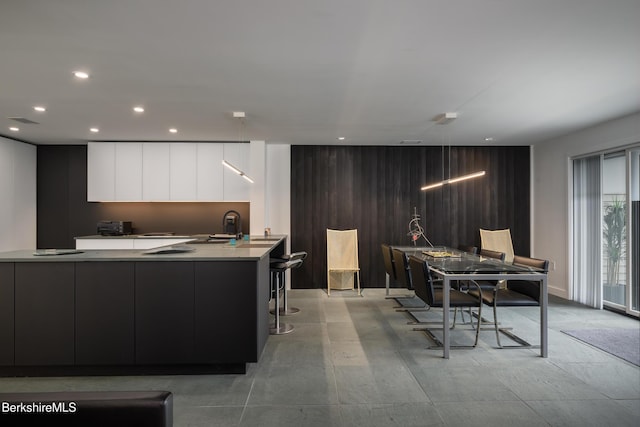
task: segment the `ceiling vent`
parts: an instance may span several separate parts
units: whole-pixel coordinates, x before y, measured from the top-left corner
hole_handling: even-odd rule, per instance
[[[400,144],[405,145],[417,145],[422,143],[424,141],[420,140],[404,140],[400,141]]]
[[[28,119],[23,117],[8,117],[8,119],[12,120],[25,124],[39,124],[39,123]]]

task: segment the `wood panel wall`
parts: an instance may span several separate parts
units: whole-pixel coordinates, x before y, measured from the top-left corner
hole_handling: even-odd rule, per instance
[[[326,288],[326,229],[358,229],[361,282],[364,287],[384,287],[385,279],[380,244],[409,245],[408,225],[415,206],[430,241],[435,245],[473,244],[480,246],[479,228],[494,229],[511,228],[515,254],[529,255],[530,243],[530,150],[528,146],[508,147],[433,147],[324,146],[293,146],[291,153],[291,251],[307,251],[309,255],[302,268],[293,271],[292,284],[294,288]],[[420,191],[421,186],[448,178],[472,173],[480,170],[487,171],[483,177],[427,191]]]

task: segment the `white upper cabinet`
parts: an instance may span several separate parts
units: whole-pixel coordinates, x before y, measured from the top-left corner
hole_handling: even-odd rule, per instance
[[[197,200],[206,201],[219,201],[224,200],[223,187],[223,169],[222,162],[224,153],[223,144],[206,144],[202,143],[197,145]]]
[[[170,176],[171,154],[171,144],[167,143],[143,143],[142,171],[142,199],[146,201],[166,201],[171,199],[170,194]]]
[[[115,201],[139,201],[143,200],[142,183],[142,158],[143,154],[142,143],[115,143]]]
[[[0,136],[0,201],[0,251],[6,251],[30,248],[36,248],[36,214],[37,196],[36,172],[37,156],[36,147],[29,144],[11,140]]]
[[[97,143],[89,142],[87,149],[87,201],[111,201],[115,200],[115,143]]]
[[[87,163],[87,196],[89,201],[248,201],[250,196],[250,183],[222,165],[222,160],[226,160],[250,176],[249,165],[250,145],[246,143],[148,143],[119,142],[115,143],[89,143]]]
[[[197,153],[198,144],[194,143],[170,143],[171,154],[170,159],[170,199],[177,201],[192,201],[197,200]]]

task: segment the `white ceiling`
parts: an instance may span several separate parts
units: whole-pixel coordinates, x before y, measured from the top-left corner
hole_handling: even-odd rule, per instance
[[[484,137],[495,137],[493,144],[510,145],[531,144],[640,111],[640,0],[101,0],[0,0],[0,135],[40,144],[74,144],[94,140],[155,140],[204,141],[253,139],[296,144],[396,144],[403,140],[423,140],[425,144],[485,144]],[[458,119],[448,125],[436,125],[432,118],[443,112],[458,112]],[[89,71],[92,78],[80,82],[71,75],[76,68]],[[25,117],[40,124],[19,124],[7,117]],[[135,105],[144,105],[147,112],[138,116],[130,110]],[[244,122],[231,117],[234,110],[247,112]],[[47,106],[45,114],[32,111],[36,104]],[[91,126],[100,127],[100,134],[90,134]],[[180,130],[176,135],[167,132],[170,126]],[[20,132],[10,132],[9,126],[19,126]]]

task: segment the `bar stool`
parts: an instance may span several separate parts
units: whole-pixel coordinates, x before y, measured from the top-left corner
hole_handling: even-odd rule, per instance
[[[275,295],[275,307],[279,308],[280,304],[279,301],[280,289],[281,287],[285,288],[283,278],[287,269],[299,267],[303,261],[302,259],[290,260],[288,261],[283,259],[278,262],[277,260],[271,260],[277,262],[272,262],[270,266],[271,278],[271,293]],[[270,335],[277,335],[289,333],[293,331],[293,326],[289,324],[280,324],[280,309],[274,310],[275,322],[274,326],[270,330]]]
[[[288,291],[286,285],[284,277],[284,272],[281,279],[284,284],[283,287],[283,306],[279,310],[281,316],[285,316],[295,314],[299,312],[299,308],[293,307],[288,307],[288,299],[287,295]],[[284,260],[285,261],[304,260],[307,256],[307,252],[301,251],[283,255],[278,258],[272,258],[270,261],[272,265],[275,263],[280,263]],[[301,263],[291,267],[291,269],[298,268],[303,264]],[[270,311],[272,315],[274,313],[275,309]]]

